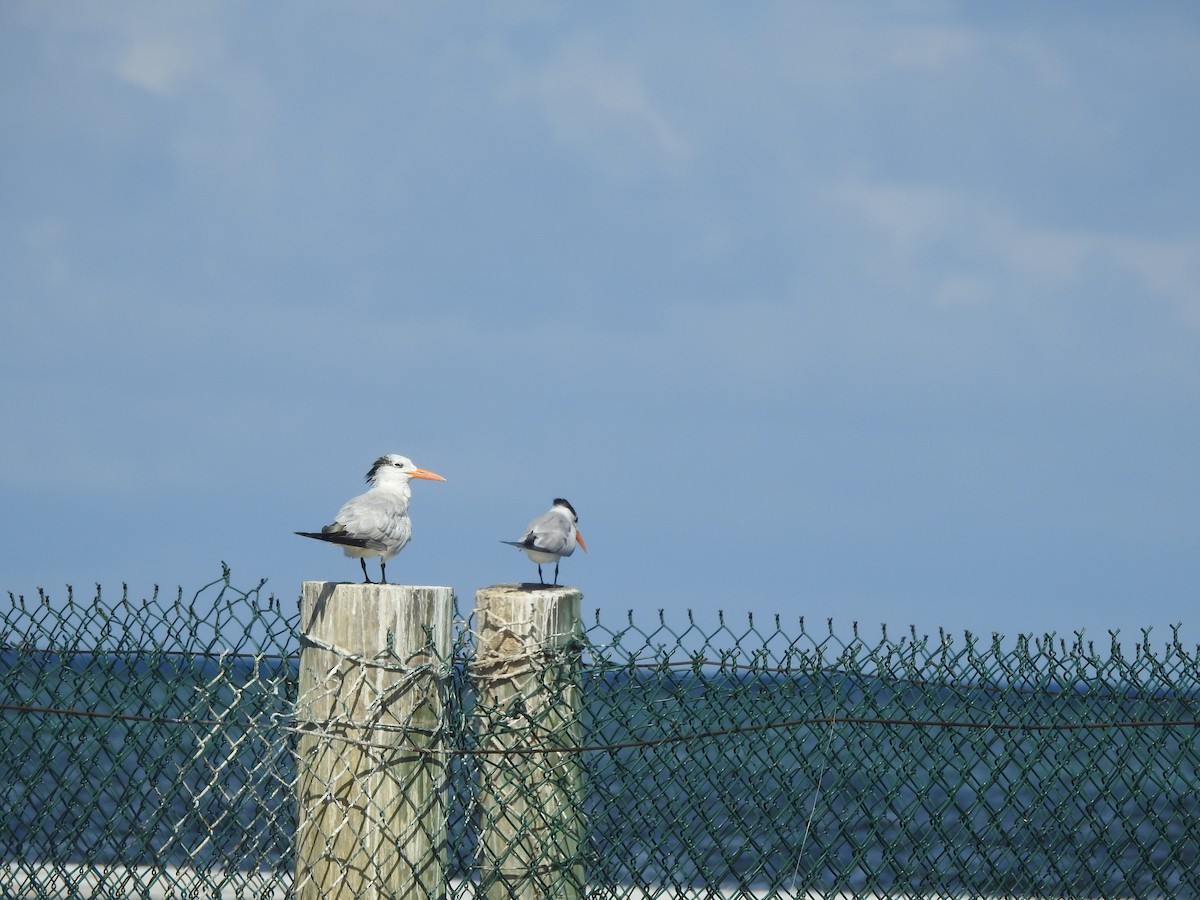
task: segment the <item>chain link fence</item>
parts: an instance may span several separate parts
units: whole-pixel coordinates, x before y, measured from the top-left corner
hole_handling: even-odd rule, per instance
[[[422,891],[437,897],[582,896],[599,897],[1200,897],[1200,650],[1144,633],[1132,641],[1017,637],[837,634],[831,623],[727,618],[711,624],[597,615],[578,625],[578,641],[532,660],[521,677],[542,699],[481,688],[474,618],[455,617],[450,652],[433,687],[443,722],[421,726],[418,751],[439,761],[431,803],[440,804],[436,883],[423,876]],[[228,573],[193,596],[12,596],[0,619],[0,713],[5,743],[0,781],[0,896],[16,898],[82,897],[255,898],[296,896],[299,614],[293,604],[232,587]],[[514,859],[541,879],[518,888],[502,872]],[[537,831],[542,856],[515,849]]]
[[[125,590],[115,601],[100,591],[84,601],[69,589],[65,596],[10,597],[0,625],[0,712],[5,744],[0,782],[0,875],[3,897],[192,897],[285,895],[290,882],[291,846],[295,825],[290,717],[295,694],[295,619],[274,599],[232,588],[227,575],[186,601],[181,593],[133,601]]]

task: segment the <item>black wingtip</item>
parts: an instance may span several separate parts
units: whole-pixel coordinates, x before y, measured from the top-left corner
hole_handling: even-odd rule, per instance
[[[534,541],[531,538],[520,541],[501,541],[501,543],[507,544],[522,550],[533,550],[542,552],[546,552],[536,545]]]
[[[336,532],[311,533],[307,532],[293,532],[297,535],[345,546],[355,547],[365,549],[384,550],[384,545],[379,541],[372,539],[356,537]]]
[[[517,542],[511,541],[501,541],[501,543],[510,545],[524,551],[533,551],[547,553],[552,553],[557,551],[549,550],[538,546],[532,538]]]

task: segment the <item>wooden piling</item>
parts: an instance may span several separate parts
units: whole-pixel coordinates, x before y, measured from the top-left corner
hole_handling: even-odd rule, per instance
[[[582,744],[581,641],[581,592],[575,588],[526,585],[496,585],[476,592],[475,626],[478,650],[471,671],[477,695],[476,722],[482,754],[479,760],[480,895],[488,900],[580,900],[586,888],[582,856],[586,843],[583,766],[578,747]]]
[[[444,896],[447,817],[447,776],[443,716],[451,657],[452,588],[304,582],[301,597],[301,648],[296,720],[299,729],[297,783],[298,809],[295,887],[297,900],[396,898],[420,900]]]

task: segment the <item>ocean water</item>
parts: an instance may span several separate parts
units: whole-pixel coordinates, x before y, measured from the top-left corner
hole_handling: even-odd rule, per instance
[[[790,674],[694,672],[665,669],[585,670],[583,730],[587,833],[583,862],[591,883],[655,892],[662,885],[742,889],[757,896],[840,893],[850,896],[1200,897],[1200,732],[1195,728],[1083,728],[1101,723],[1194,718],[1196,696],[1161,690],[1143,693],[1112,685],[952,686],[833,672]],[[6,750],[0,760],[0,862],[201,868],[290,873],[294,808],[294,736],[289,717],[296,684],[295,659],[200,660],[187,655],[79,654],[0,651],[0,703],[43,711],[0,711]],[[451,763],[451,877],[471,878],[475,861],[477,758],[457,755]],[[470,747],[471,694],[460,670],[446,694],[461,733],[450,745]],[[63,715],[54,709],[119,713],[132,719]],[[1013,730],[932,724],[1002,722]]]

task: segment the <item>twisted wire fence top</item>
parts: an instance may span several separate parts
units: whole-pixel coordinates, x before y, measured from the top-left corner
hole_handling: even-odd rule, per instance
[[[238,655],[278,656],[295,652],[298,613],[284,611],[282,602],[272,595],[262,598],[263,581],[246,591],[232,585],[229,570],[223,566],[223,575],[186,598],[181,587],[168,598],[155,585],[149,598],[132,599],[125,583],[117,599],[97,584],[91,597],[83,598],[70,585],[58,596],[39,588],[35,597],[8,592],[9,608],[0,620],[0,647],[38,649],[63,652],[159,653],[182,653],[207,656]]]
[[[1040,636],[875,634],[771,617],[723,616],[714,624],[596,613],[583,626],[579,675],[584,712],[570,746],[583,760],[588,841],[576,853],[597,895],[688,885],[792,897],[807,891],[852,895],[1102,896],[1199,897],[1200,648],[1183,646],[1177,635]],[[78,594],[14,596],[0,618],[0,712],[11,747],[0,783],[0,877],[11,894],[48,897],[71,880],[84,894],[123,877],[129,891],[174,888],[259,896],[286,895],[293,861],[298,619],[296,604],[232,586],[227,572],[193,595]],[[456,622],[451,663],[444,667],[446,723],[439,739],[448,760],[451,894],[476,873],[482,744],[475,727],[486,716],[469,669],[475,645],[469,616]]]

